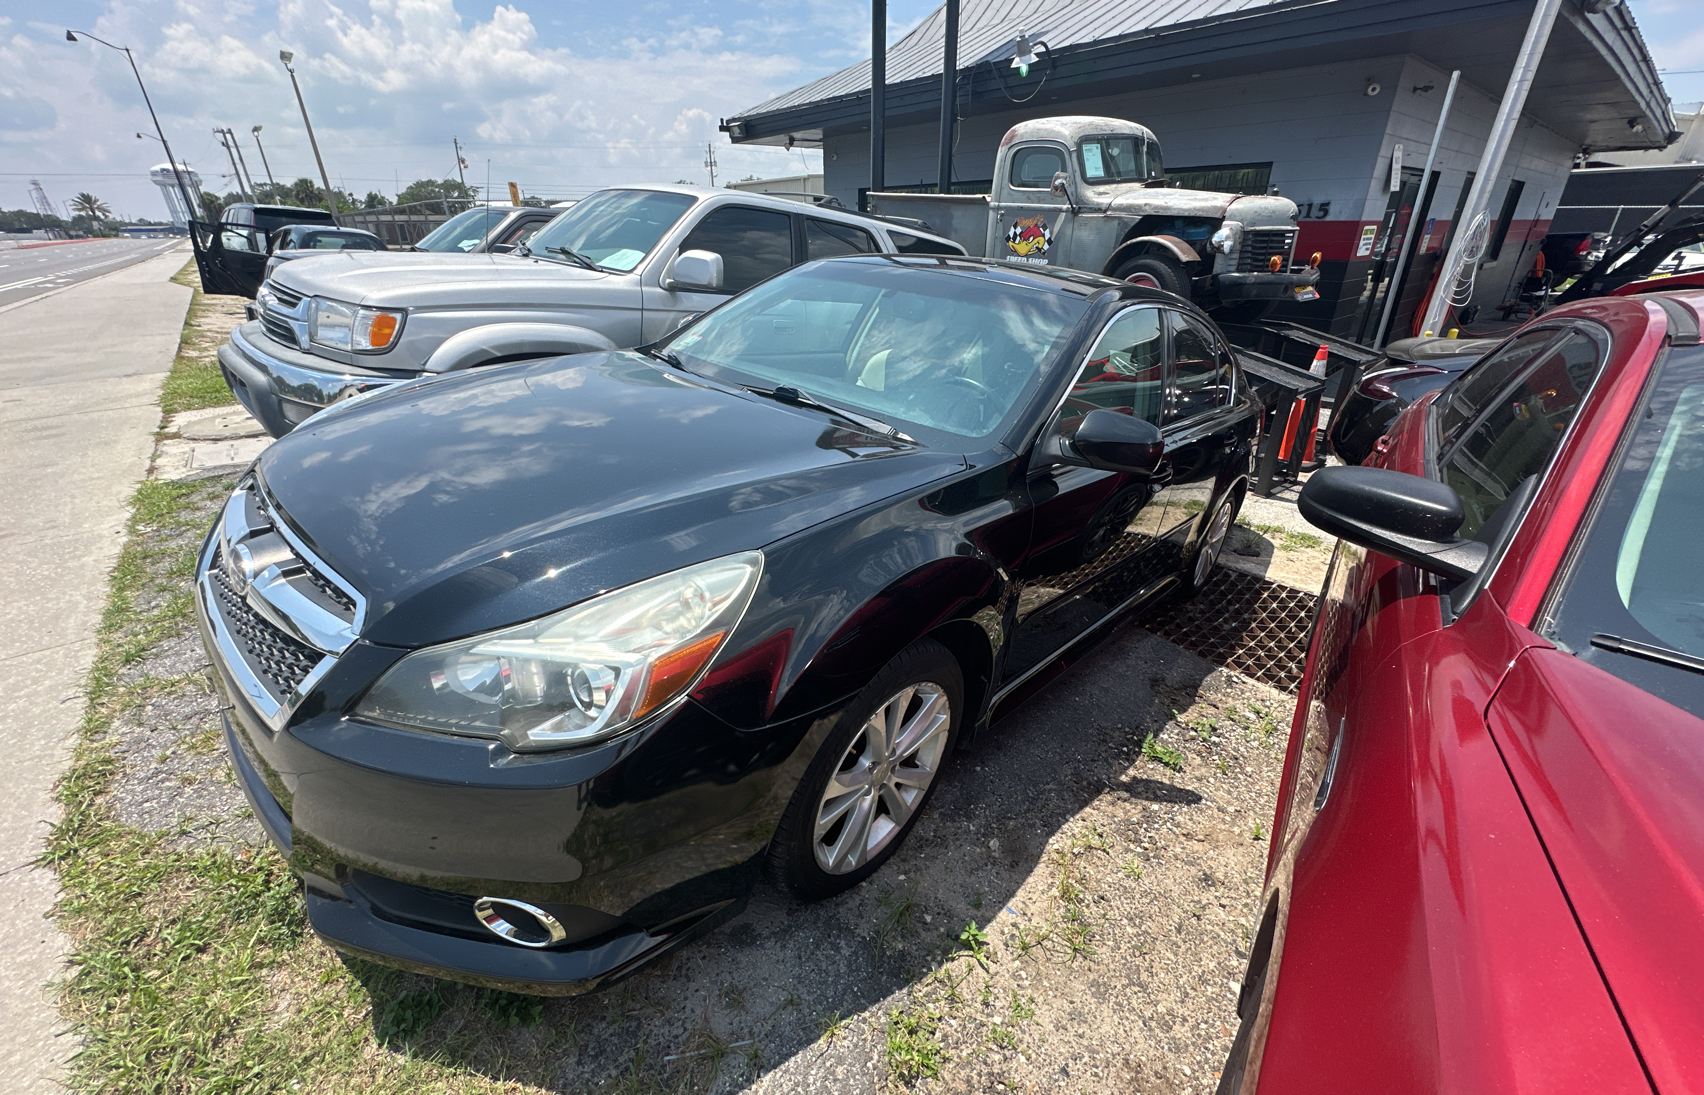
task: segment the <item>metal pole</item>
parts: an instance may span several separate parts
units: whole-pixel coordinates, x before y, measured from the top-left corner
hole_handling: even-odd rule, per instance
[[[1448,255],[1442,268],[1421,327],[1423,333],[1439,331],[1449,307],[1449,298],[1460,269],[1473,224],[1488,212],[1491,189],[1501,168],[1561,4],[1561,0],[1536,0],[1534,11],[1493,124]]]
[[[238,168],[236,159],[226,135],[226,130],[215,128],[214,131],[220,140],[223,148],[227,151],[228,161],[232,167],[239,194],[244,200],[249,200],[242,175]]]
[[[1398,260],[1387,289],[1384,307],[1372,346],[1376,349],[1383,347],[1386,332],[1407,267],[1416,251],[1418,242],[1417,221],[1426,198],[1433,167],[1460,77],[1460,69],[1452,73],[1442,105],[1429,152],[1422,171],[1420,189]]]
[[[295,71],[288,60],[284,60],[283,64],[290,76],[310,142],[325,189],[327,206],[335,220],[337,212],[334,194],[311,125]]]
[[[276,183],[268,163],[267,158],[264,152],[264,147],[260,139],[261,126],[255,125],[251,132],[257,144],[269,182],[269,185],[276,189]]]
[[[462,151],[459,145],[459,137],[453,136],[452,140],[455,152],[456,164],[458,168],[458,177],[462,185],[465,187],[465,179],[464,160],[462,156]]]
[[[885,95],[886,73],[886,0],[872,0],[871,114],[870,159],[870,191],[879,191],[885,188]]]
[[[959,33],[959,0],[946,0],[943,57],[942,92],[939,144],[938,193],[945,195],[951,192],[953,138],[956,109],[957,49]]]
[[[237,161],[248,183],[249,194],[258,202],[258,193],[255,187],[252,176],[246,166],[246,161],[243,155],[238,141],[233,131],[227,127],[225,131],[236,154]]]
[[[74,42],[78,40],[75,34],[80,33],[96,42],[124,53],[132,68],[158,136],[167,156],[168,165],[172,171],[192,220],[196,213],[200,212],[199,203],[191,200],[183,176],[182,166],[176,160],[165,137],[129,47],[119,47],[86,32],[66,31],[67,40]],[[191,239],[194,244],[193,228],[190,228]]]

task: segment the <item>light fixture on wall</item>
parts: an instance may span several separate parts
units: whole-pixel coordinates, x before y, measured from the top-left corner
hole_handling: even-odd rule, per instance
[[[1365,94],[1370,97],[1376,96],[1381,93],[1382,88],[1380,84],[1371,76],[1366,79],[1366,87]]]
[[[1020,77],[1027,77],[1030,67],[1038,62],[1039,58],[1036,51],[1036,47],[1031,43],[1026,30],[1021,29],[1014,48],[1014,53],[1009,67],[1018,70]]]
[[[1643,120],[1637,117],[1628,119],[1626,124],[1630,131],[1637,133],[1642,132],[1645,128]]]

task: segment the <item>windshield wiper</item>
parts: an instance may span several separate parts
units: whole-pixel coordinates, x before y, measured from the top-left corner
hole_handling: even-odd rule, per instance
[[[1596,633],[1591,636],[1591,645],[1598,648],[1648,660],[1697,673],[1704,674],[1704,660],[1680,651],[1630,640],[1607,633]]]
[[[778,385],[769,389],[744,387],[750,393],[792,405],[821,411],[850,422],[872,432],[915,444],[914,439],[882,420],[843,409],[823,402],[795,387],[784,385]]]
[[[643,351],[648,355],[669,365],[681,371],[689,371],[680,357],[671,350],[652,348]]]
[[[600,268],[592,260],[569,248],[562,246],[548,246],[543,249],[548,252],[561,255],[571,260],[577,264],[587,269],[596,271]]]

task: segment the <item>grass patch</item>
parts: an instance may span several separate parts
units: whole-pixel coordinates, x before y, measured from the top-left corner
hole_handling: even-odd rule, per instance
[[[933,1079],[939,1077],[946,1055],[938,1036],[939,1019],[932,1011],[925,1009],[906,1012],[896,1009],[889,1014],[886,1030],[885,1057],[890,1077],[902,1083],[913,1083],[922,1079]]]
[[[1239,519],[1238,524],[1245,528],[1261,534],[1273,542],[1276,550],[1283,551],[1296,551],[1306,549],[1316,549],[1325,546],[1322,538],[1308,533],[1295,531],[1282,526],[1257,524]]]
[[[163,414],[167,416],[184,411],[227,405],[236,402],[218,366],[215,349],[241,319],[232,315],[234,301],[241,299],[203,293],[193,259],[170,280],[193,288],[193,297],[185,318],[177,354],[162,387],[160,400]]]
[[[1161,743],[1155,737],[1149,737],[1143,740],[1141,751],[1142,755],[1157,762],[1174,772],[1180,772],[1184,764],[1184,754]]]

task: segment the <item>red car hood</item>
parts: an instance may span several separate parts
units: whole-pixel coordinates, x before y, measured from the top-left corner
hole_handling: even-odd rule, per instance
[[[1489,724],[1618,1006],[1661,1094],[1704,1091],[1704,837],[1704,721],[1558,649],[1533,647],[1516,658],[1488,712]]]

